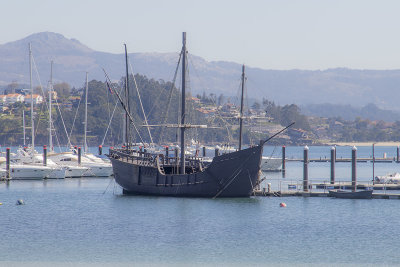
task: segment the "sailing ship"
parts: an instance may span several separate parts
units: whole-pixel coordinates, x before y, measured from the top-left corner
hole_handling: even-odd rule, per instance
[[[128,146],[121,149],[109,149],[109,155],[113,168],[115,180],[123,189],[123,194],[138,194],[183,197],[205,197],[209,198],[224,197],[248,197],[252,194],[254,189],[258,186],[263,148],[264,143],[270,139],[262,141],[257,145],[242,150],[242,128],[243,96],[241,102],[239,149],[233,152],[215,156],[209,164],[205,164],[201,158],[185,156],[185,130],[189,128],[206,128],[206,125],[193,125],[185,123],[185,86],[186,58],[187,54],[186,45],[186,33],[184,32],[181,52],[182,70],[181,121],[175,127],[180,128],[180,158],[177,154],[171,157],[166,149],[166,154],[155,154],[133,149]],[[119,95],[117,95],[125,111],[127,117],[133,125],[133,120],[126,105]],[[243,95],[245,75],[243,65],[242,72],[242,95]],[[126,87],[128,78],[127,74]]]

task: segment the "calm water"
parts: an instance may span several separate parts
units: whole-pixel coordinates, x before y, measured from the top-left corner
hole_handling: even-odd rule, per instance
[[[275,198],[261,197],[245,199],[207,199],[127,196],[123,196],[119,187],[114,184],[112,179],[83,178],[75,179],[36,181],[11,181],[8,185],[0,182],[0,233],[0,265],[64,265],[68,266],[83,265],[168,265],[172,266],[205,265],[213,266],[220,265],[300,265],[304,266],[315,265],[400,265],[398,229],[400,200],[345,200],[325,198]],[[329,178],[329,167],[320,164],[311,168],[317,173],[324,174]],[[297,163],[291,163],[288,167],[289,176],[301,177],[302,173],[296,173]],[[15,205],[17,199],[24,199],[26,204],[22,206]],[[382,168],[389,170],[397,164],[389,164]],[[285,202],[288,208],[279,208],[279,202]],[[358,168],[370,170],[370,164]],[[301,153],[303,148],[296,148]]]

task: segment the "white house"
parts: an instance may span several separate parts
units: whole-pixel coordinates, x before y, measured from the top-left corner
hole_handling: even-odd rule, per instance
[[[8,104],[12,104],[18,102],[23,102],[24,100],[24,95],[20,94],[16,94],[17,93],[13,94],[7,94],[6,97],[6,103]]]
[[[43,102],[43,98],[42,96],[37,94],[33,94],[32,97],[33,100],[33,104],[39,104]],[[26,95],[24,99],[24,102],[27,104],[31,104],[31,95]]]
[[[0,105],[2,105],[6,104],[6,102],[7,96],[5,95],[0,95]]]

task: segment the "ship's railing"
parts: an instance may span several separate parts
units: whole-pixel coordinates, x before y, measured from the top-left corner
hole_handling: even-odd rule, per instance
[[[122,161],[128,162],[135,163],[146,166],[155,166],[156,156],[156,155],[141,151],[129,149],[110,149],[109,154],[110,157],[121,160]]]
[[[109,157],[121,160],[122,161],[134,163],[146,166],[151,166],[159,168],[163,168],[165,166],[174,166],[178,169],[180,165],[180,158],[174,156],[170,157],[163,154],[156,154],[133,149],[109,149]],[[186,156],[185,159],[185,164],[186,168],[192,168],[194,172],[203,170],[203,164],[201,158],[193,156]]]

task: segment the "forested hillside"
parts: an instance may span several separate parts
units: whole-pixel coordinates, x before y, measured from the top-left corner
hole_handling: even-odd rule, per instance
[[[130,109],[136,126],[145,142],[150,142],[150,136],[145,125],[143,113],[140,103],[141,100],[149,125],[158,125],[164,123],[177,123],[180,104],[180,95],[177,88],[170,82],[158,81],[139,75],[131,76],[129,80]],[[124,112],[116,96],[116,90],[125,100],[124,84],[125,78],[121,78],[121,82],[112,84],[110,92],[105,82],[93,80],[88,83],[88,144],[94,146],[104,143],[106,145],[114,145],[121,144],[123,139],[124,119]],[[71,88],[66,82],[53,86],[58,94],[58,101],[54,104],[52,115],[56,132],[54,144],[67,145],[69,135],[72,145],[82,145],[84,128],[84,106],[85,100],[84,88]],[[22,145],[23,140],[22,114],[25,110],[26,122],[26,127],[30,128],[30,106],[22,103],[15,103],[10,106],[7,111],[0,116],[0,145]],[[219,118],[206,118],[203,113],[196,110],[196,103],[190,100],[189,94],[186,109],[188,123],[201,124],[206,124],[210,122],[220,127],[216,129],[187,130],[188,138],[194,138],[206,142],[212,141],[229,142],[227,138],[226,129]],[[48,112],[47,103],[43,103],[35,107],[36,144],[48,144]],[[158,127],[151,127],[151,135],[155,143],[173,142],[177,141],[177,130],[172,128]],[[141,142],[132,124],[130,127],[131,135],[132,142]],[[30,130],[27,130],[27,144],[29,142]],[[140,93],[140,99],[137,92],[136,85]],[[110,128],[108,125],[111,120]]]

